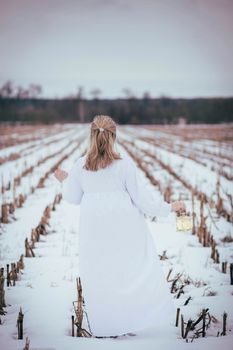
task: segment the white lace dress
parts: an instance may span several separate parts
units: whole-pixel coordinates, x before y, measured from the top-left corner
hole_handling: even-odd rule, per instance
[[[136,331],[158,324],[163,321],[171,323],[175,318],[175,307],[160,262],[153,239],[144,218],[144,214],[151,216],[167,216],[171,210],[171,205],[158,198],[148,190],[141,180],[141,174],[135,162],[127,155],[121,153],[123,160],[116,160],[109,166],[96,172],[88,171],[82,168],[84,164],[86,156],[80,157],[74,164],[67,178],[63,181],[62,188],[63,199],[75,205],[80,205],[79,237],[78,246],[80,276],[83,289],[83,294],[90,327],[92,334],[98,336],[114,336]]]

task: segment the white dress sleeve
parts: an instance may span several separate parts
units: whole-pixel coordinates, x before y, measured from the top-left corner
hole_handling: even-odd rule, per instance
[[[73,165],[66,178],[63,180],[62,185],[62,198],[68,202],[72,204],[80,205],[81,201],[83,194],[84,193],[80,182],[81,172],[79,158]]]
[[[142,213],[152,217],[159,216],[168,216],[171,212],[171,204],[165,202],[161,196],[154,194],[143,184],[141,176],[142,176],[139,171],[135,162],[129,157],[127,157],[126,167],[125,172],[125,187],[129,194],[133,203],[140,211]]]

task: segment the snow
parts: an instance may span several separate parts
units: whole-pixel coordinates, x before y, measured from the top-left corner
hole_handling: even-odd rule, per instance
[[[189,317],[196,319],[203,308],[209,308],[209,312],[217,319],[218,323],[212,323],[205,337],[187,341],[181,337],[180,327],[171,326],[169,330],[160,327],[159,322],[151,327],[139,332],[134,336],[124,336],[114,339],[79,338],[71,336],[71,316],[75,314],[72,302],[77,300],[76,279],[79,275],[79,262],[77,253],[78,241],[77,221],[79,220],[79,206],[72,205],[61,201],[51,213],[48,230],[48,235],[41,237],[40,241],[36,243],[34,251],[36,256],[32,258],[24,258],[25,267],[21,272],[20,277],[15,286],[7,287],[5,282],[6,315],[1,316],[2,323],[0,327],[0,350],[8,350],[23,349],[27,335],[30,340],[30,350],[54,349],[63,350],[85,349],[150,350],[158,349],[173,350],[185,349],[200,350],[208,348],[215,349],[232,349],[233,339],[232,333],[233,321],[233,311],[232,307],[233,287],[230,283],[229,266],[233,256],[233,243],[222,243],[219,239],[225,236],[228,231],[233,227],[222,218],[216,222],[217,229],[213,227],[213,233],[217,240],[221,261],[228,260],[228,269],[226,274],[221,272],[221,265],[214,263],[210,257],[211,247],[204,247],[198,242],[198,238],[189,232],[177,232],[175,225],[175,214],[152,221],[146,217],[146,221],[156,245],[156,253],[162,255],[164,250],[168,259],[160,260],[166,277],[171,268],[170,279],[174,278],[177,273],[181,273],[181,282],[186,278],[190,279],[191,283],[184,286],[184,292],[178,299],[174,298],[176,306],[180,308],[186,322]],[[52,203],[56,194],[60,192],[61,186],[52,174],[45,182],[45,187],[36,189],[34,193],[29,195],[22,208],[17,208],[15,212],[15,220],[8,224],[0,224],[0,257],[1,267],[6,268],[7,263],[16,262],[24,251],[24,239],[31,236],[31,229],[37,226],[46,206]],[[69,170],[76,159],[81,155],[87,145],[85,141],[81,147],[77,150],[61,164],[61,168]],[[20,306],[24,315],[24,340],[17,339],[17,328],[16,323]],[[66,136],[76,130],[79,138],[88,131],[86,124],[82,128],[78,125],[69,129],[63,128]],[[34,172],[35,178],[39,168],[38,178],[58,160],[57,155],[53,160],[47,161]],[[223,311],[227,311],[227,335],[217,337],[217,333],[222,331]],[[169,161],[176,169],[178,162],[177,157],[170,156],[161,151],[160,155],[164,161]],[[43,151],[45,156],[62,146],[64,139],[53,150],[45,147]],[[208,167],[199,173],[201,177],[209,179]],[[164,171],[156,170],[155,175],[164,181]],[[152,191],[159,191],[150,184],[149,180],[145,177],[145,185],[150,187]],[[189,160],[187,167],[197,170],[197,165]],[[188,178],[192,183],[196,181],[195,172]],[[183,305],[190,295],[191,299],[188,304]],[[84,328],[88,329],[88,325],[84,317]],[[17,174],[17,168],[13,166],[11,170]],[[121,127],[125,137],[126,128]],[[210,147],[214,148],[214,143],[209,143]],[[10,162],[15,165],[19,160]],[[128,135],[128,139],[132,141],[132,136]],[[177,191],[185,189],[180,186]],[[122,146],[118,145],[119,152]],[[190,206],[190,197],[187,202]],[[16,145],[13,150],[17,152]],[[0,171],[4,169],[2,164]],[[21,143],[18,147],[23,148]],[[212,177],[210,183],[212,188]],[[66,153],[71,149],[67,148]]]

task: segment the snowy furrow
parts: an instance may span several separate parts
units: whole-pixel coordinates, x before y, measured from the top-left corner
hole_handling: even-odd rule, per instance
[[[161,184],[163,189],[169,184],[172,190],[172,200],[177,200],[180,198],[184,200],[186,205],[187,211],[191,212],[192,209],[191,204],[191,192],[180,182],[170,174],[167,170],[163,168],[153,159],[147,156],[143,151],[143,149],[148,149],[144,143],[144,147],[137,147],[133,147],[127,144],[127,146],[131,148],[133,152],[140,156],[143,161],[148,163],[152,174]],[[219,240],[228,234],[233,234],[233,228],[232,224],[226,221],[223,217],[217,218],[214,211],[213,211],[206,205],[204,205],[204,215],[208,216],[207,220],[207,224],[217,242],[221,245],[223,243]],[[198,218],[200,214],[200,201],[195,198],[195,211]],[[121,134],[122,139],[127,140],[132,142],[132,139],[129,135],[128,139],[125,134]],[[209,214],[211,211],[212,219],[210,218]],[[172,161],[169,163],[174,168]],[[133,142],[137,146],[137,140]]]
[[[40,188],[28,197],[22,208],[18,208],[14,214],[16,221],[15,221],[8,225],[1,224],[0,239],[0,261],[9,262],[13,260],[19,259],[20,255],[24,253],[24,240],[26,237],[30,238],[31,234],[31,229],[38,225],[39,221],[46,206],[52,202],[56,194],[60,192],[61,186],[59,182],[55,178],[53,174],[52,174],[46,179],[44,188]],[[87,146],[86,142],[82,142],[79,148],[61,164],[61,168],[65,168],[80,156]],[[51,164],[45,164],[41,166],[40,172],[38,172],[36,180],[31,180],[35,184],[38,180],[52,165],[56,164],[56,161],[60,159],[62,155],[50,161]],[[35,177],[36,173],[32,176]],[[64,153],[68,153],[68,149],[67,151]]]
[[[228,175],[233,176],[233,160],[226,159],[223,154],[218,155],[206,153],[205,152],[204,148],[197,148],[198,141],[194,140],[188,142],[177,137],[172,137],[164,133],[154,131],[152,132],[146,129],[137,130],[137,137],[140,139],[144,137],[150,137],[155,142],[156,146],[176,154],[187,158],[191,156],[195,157],[197,162],[204,163],[210,170],[215,172],[222,171],[226,172]],[[129,127],[126,130],[135,137],[135,128]],[[232,152],[232,147],[231,152]]]
[[[143,141],[135,140],[135,144],[142,149],[146,149],[151,151],[163,160],[164,163],[168,164],[172,164],[172,166],[179,174],[183,178],[189,181],[193,187],[197,186],[197,188],[205,193],[210,197],[216,192],[216,185],[218,178],[217,173],[214,173],[208,169],[199,164],[195,163],[193,160],[187,159],[156,147]],[[224,204],[229,212],[231,211],[230,203],[226,193],[233,195],[233,189],[230,181],[222,177],[220,185],[220,191],[221,197],[225,200]],[[190,169],[192,169],[192,176],[190,176]]]
[[[14,161],[8,162],[4,164],[0,167],[1,175],[5,185],[13,178],[20,175],[23,171],[29,167],[33,166],[37,166],[37,163],[47,157],[57,152],[63,148],[71,142],[75,141],[79,136],[79,132],[71,132],[67,135],[67,139],[63,139],[60,141],[53,143],[49,145],[45,145],[41,144],[38,149],[28,155],[25,155]]]
[[[67,154],[73,149],[75,145],[75,140],[74,143],[69,143],[68,147],[67,147],[57,154],[56,154],[51,158],[50,158],[44,163],[38,166],[36,166],[33,172],[27,175],[27,177],[22,177],[20,185],[16,187],[15,192],[15,194],[12,189],[5,192],[2,198],[3,203],[7,202],[8,203],[12,202],[14,197],[14,194],[16,197],[20,194],[26,195],[30,194],[31,189],[32,187],[36,187],[38,183],[40,178],[59,161],[62,157],[63,156]],[[77,138],[77,136],[74,137]]]
[[[73,126],[66,125],[68,126],[64,126],[64,130],[59,132],[53,131],[55,132],[51,135],[52,134],[41,135],[41,130],[39,129],[37,133],[38,133],[37,139],[36,140],[28,141],[23,142],[25,143],[20,143],[17,145],[6,147],[0,150],[0,157],[7,157],[14,153],[22,152],[20,153],[22,153],[34,147],[38,147],[41,143],[54,140],[54,139],[58,139],[63,135],[69,134],[72,129],[73,131]],[[55,129],[56,131],[56,125],[55,127],[54,125]],[[60,131],[60,126],[59,129]],[[2,134],[1,137],[3,136]]]

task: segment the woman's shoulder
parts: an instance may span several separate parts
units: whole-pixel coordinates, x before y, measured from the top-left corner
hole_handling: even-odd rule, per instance
[[[124,163],[136,164],[135,163],[135,162],[131,156],[129,154],[125,153],[123,154],[121,154],[122,159]]]
[[[79,156],[74,163],[76,166],[77,167],[79,167],[84,164],[86,158],[86,154],[82,156]]]
[[[121,154],[121,159],[119,160],[121,163],[123,167],[123,168],[134,167],[136,166],[136,164],[132,157],[126,153],[122,153],[124,154]]]
[[[128,164],[131,165],[135,165],[135,163],[133,159],[126,153],[119,153],[120,157],[121,157],[120,159],[116,159],[114,162],[115,165],[120,164],[124,167],[124,168],[128,166]],[[81,156],[75,162],[77,166],[81,166],[82,167],[84,165],[86,160],[87,154],[85,154]]]

